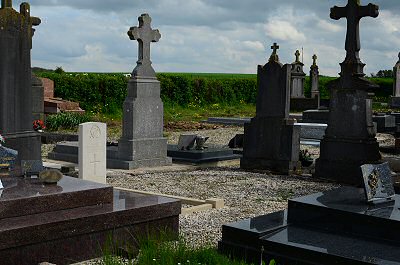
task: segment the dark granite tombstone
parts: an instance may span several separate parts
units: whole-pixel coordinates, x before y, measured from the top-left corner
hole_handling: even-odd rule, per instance
[[[313,59],[313,63],[310,68],[310,72],[311,90],[311,98],[318,98],[318,108],[320,107],[319,98],[320,98],[319,83],[319,68],[316,62],[317,58],[318,58],[317,55],[314,54],[312,58]]]
[[[41,146],[40,135],[32,130],[32,124],[33,120],[32,113],[32,94],[31,71],[31,57],[32,39],[34,31],[32,27],[40,24],[40,19],[35,17],[31,17],[30,7],[28,3],[22,3],[20,7],[20,13],[13,9],[11,0],[3,0],[0,12],[0,25],[1,29],[0,36],[0,123],[0,133],[7,139],[6,146],[19,151],[17,164],[23,159],[28,160],[37,160],[41,158]]]
[[[400,52],[398,56],[399,58],[399,59],[393,68],[394,81],[393,86],[393,95],[391,98],[390,104],[391,108],[400,108]]]
[[[290,100],[290,78],[291,64],[283,65],[279,62],[277,51],[279,47],[276,43],[272,46],[273,52],[269,59],[268,63],[263,66],[258,66],[258,93],[256,109],[256,116],[252,118],[250,123],[244,125],[244,136],[243,157],[240,164],[243,169],[265,169],[284,174],[288,174],[296,168],[299,154],[299,140],[300,126],[294,125],[295,120],[289,118]]]
[[[378,17],[378,6],[371,4],[367,6],[360,6],[359,1],[353,0],[349,0],[346,7],[333,7],[331,10],[331,18],[337,20],[341,18],[347,18],[346,52],[346,57],[343,63],[341,63],[341,70],[340,77],[329,84],[331,92],[330,108],[327,131],[324,138],[321,142],[320,155],[316,162],[316,167],[315,176],[355,185],[361,185],[363,180],[360,168],[361,164],[375,164],[379,162],[381,158],[378,143],[375,137],[374,126],[372,120],[372,103],[368,96],[368,90],[377,86],[368,81],[364,76],[363,69],[364,65],[359,58],[360,45],[359,30],[359,22],[361,18],[367,16]]]
[[[40,78],[38,78],[33,72],[32,75],[32,115],[32,119],[35,120],[40,120],[44,121],[44,87],[42,82]]]

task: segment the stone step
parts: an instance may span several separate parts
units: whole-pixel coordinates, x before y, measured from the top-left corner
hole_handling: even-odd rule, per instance
[[[0,190],[0,219],[34,214],[74,208],[85,206],[99,205],[113,202],[113,190],[111,186],[77,179],[71,177],[65,176],[56,184],[44,184],[36,178],[36,179],[17,177],[2,177],[1,180],[5,189]]]
[[[381,240],[350,236],[343,233],[335,232],[329,232],[309,229],[302,227],[288,225],[290,226],[261,238],[260,243],[267,252],[275,253],[275,251],[279,252],[279,258],[288,261],[302,261],[302,264],[322,264],[327,265],[331,264],[352,265],[387,264],[395,265],[400,263],[400,246]]]

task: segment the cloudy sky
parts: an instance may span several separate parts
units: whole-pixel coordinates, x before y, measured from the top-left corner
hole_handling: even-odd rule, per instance
[[[126,33],[130,27],[138,24],[137,17],[144,13],[149,13],[153,19],[152,26],[160,30],[162,37],[159,43],[152,44],[152,61],[156,72],[205,72],[228,73],[255,73],[258,64],[264,64],[271,53],[270,46],[275,41],[280,45],[279,55],[282,63],[290,63],[294,61],[294,53],[296,49],[304,49],[305,72],[309,72],[312,54],[317,53],[321,74],[334,76],[340,71],[339,62],[343,61],[345,55],[344,46],[346,27],[346,19],[337,21],[329,19],[329,10],[333,5],[344,6],[348,0],[170,0],[31,0],[31,15],[42,18],[42,24],[38,27],[33,40],[32,65],[53,69],[57,66],[62,66],[66,71],[101,72],[131,72],[137,61],[137,41],[131,41]],[[382,69],[391,69],[398,59],[397,55],[400,51],[400,0],[370,0],[381,7],[379,18],[363,18],[360,25],[361,37],[361,59],[366,64],[365,73],[370,74]],[[16,10],[22,1],[13,0]],[[361,0],[362,4],[368,4],[367,0]]]

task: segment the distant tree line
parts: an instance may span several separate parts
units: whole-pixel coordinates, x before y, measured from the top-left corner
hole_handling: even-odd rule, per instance
[[[371,73],[371,77],[386,78],[392,78],[394,76],[393,71],[394,70],[380,70],[375,74],[376,73]]]

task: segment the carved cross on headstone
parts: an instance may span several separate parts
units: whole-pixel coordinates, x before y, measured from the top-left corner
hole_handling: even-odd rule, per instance
[[[340,7],[334,6],[331,10],[330,17],[333,19],[338,20],[342,18],[347,18],[347,28],[346,41],[345,48],[347,53],[345,61],[354,62],[359,62],[360,41],[359,28],[359,23],[361,18],[366,17],[377,17],[379,14],[379,6],[370,3],[366,6],[360,6],[360,0],[348,0],[348,4],[344,7]]]
[[[279,62],[279,58],[277,54],[277,50],[280,48],[278,44],[277,46],[277,43],[274,43],[272,47],[271,45],[271,48],[273,51],[269,59],[270,62],[274,61],[275,62]]]
[[[300,50],[296,50],[295,54],[296,58],[295,63],[300,63],[300,55],[301,55],[299,51]]]
[[[313,61],[313,66],[317,66],[317,62],[316,64],[317,58],[318,58],[316,54],[315,53],[312,57]]]
[[[155,72],[151,65],[150,54],[150,42],[158,42],[161,37],[159,30],[153,30],[151,27],[151,17],[147,14],[143,14],[138,18],[139,22],[139,27],[131,27],[128,33],[131,40],[137,40],[139,44],[138,56],[137,67],[133,70],[132,77],[151,78],[155,78]]]

